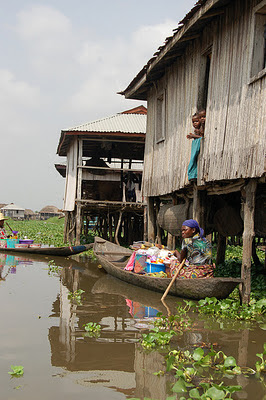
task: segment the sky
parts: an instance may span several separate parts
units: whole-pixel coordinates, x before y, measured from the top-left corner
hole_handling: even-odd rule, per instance
[[[146,105],[144,101],[128,100],[116,93],[125,89],[154,53],[193,6],[196,0],[170,0],[166,3],[156,0],[145,0],[140,3],[124,0],[75,0],[31,0],[0,0],[1,11],[0,18],[0,118],[1,176],[0,203],[14,203],[22,207],[37,211],[50,204],[62,209],[65,180],[56,170],[53,164],[66,161],[56,154],[61,130],[109,116],[141,104]]]

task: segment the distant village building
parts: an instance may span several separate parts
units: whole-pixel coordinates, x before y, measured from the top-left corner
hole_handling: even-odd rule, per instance
[[[33,220],[37,219],[37,213],[34,212],[30,209],[25,209],[24,216],[25,220]]]
[[[9,217],[13,219],[24,219],[24,215],[25,209],[13,203],[11,203],[1,208],[1,212],[7,217]]]
[[[144,206],[141,191],[146,125],[146,109],[143,105],[96,121],[68,129],[62,130],[57,151],[58,155],[67,157],[67,165],[57,164],[56,168],[61,175],[66,177],[64,203],[63,210],[66,216],[65,223],[65,240],[79,243],[81,233],[87,233],[89,224],[94,220],[98,234],[112,241],[114,240],[118,243],[121,236],[128,241],[137,240],[143,236],[143,218]]]
[[[165,42],[121,94],[130,99],[147,100],[148,104],[147,123],[147,133],[145,149],[145,166],[143,176],[143,195],[148,197],[148,223],[147,238],[151,241],[161,241],[163,231],[159,221],[165,221],[166,207],[172,207],[172,215],[163,228],[168,228],[168,245],[173,246],[174,236],[177,232],[170,229],[171,219],[180,225],[181,221],[193,216],[208,233],[219,232],[218,251],[217,257],[220,261],[224,260],[226,237],[243,234],[243,253],[242,276],[244,283],[241,288],[243,301],[248,301],[250,293],[251,256],[255,257],[254,234],[266,236],[265,207],[265,163],[266,137],[265,133],[266,105],[265,90],[266,86],[265,43],[266,2],[258,0],[199,0],[174,31],[174,35],[166,38]],[[193,131],[191,116],[201,109],[206,109],[206,120],[204,137],[201,141],[197,165],[198,171],[194,181],[188,181],[188,168],[193,140],[187,140],[186,135]]]
[[[41,209],[39,213],[41,221],[42,220],[46,220],[53,217],[58,217],[62,215],[62,211],[61,213],[58,208],[54,206],[45,206],[45,207]]]

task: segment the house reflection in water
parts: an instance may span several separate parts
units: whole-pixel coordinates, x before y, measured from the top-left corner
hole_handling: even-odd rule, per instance
[[[145,396],[160,399],[166,399],[166,378],[153,376],[153,373],[162,369],[163,356],[157,353],[145,354],[138,343],[139,333],[135,326],[135,322],[130,315],[124,297],[118,294],[92,293],[92,289],[98,277],[86,277],[77,269],[63,269],[60,284],[60,297],[53,303],[53,317],[59,317],[59,326],[52,326],[49,331],[49,337],[51,348],[51,361],[53,366],[64,368],[72,372],[78,372],[81,377],[78,382],[84,385],[99,385],[114,388],[119,392],[132,396]],[[101,334],[98,338],[86,336],[83,325],[88,322],[95,322],[101,324],[102,328]],[[82,296],[82,305],[73,304],[68,298],[69,291],[73,292],[80,288],[86,291]]]

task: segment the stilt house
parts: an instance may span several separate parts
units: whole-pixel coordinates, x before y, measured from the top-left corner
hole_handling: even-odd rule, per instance
[[[143,221],[144,205],[142,200],[141,187],[146,127],[146,116],[147,110],[143,105],[118,114],[69,129],[61,131],[57,153],[61,156],[67,156],[67,164],[65,168],[62,164],[55,166],[61,175],[66,177],[64,204],[63,210],[66,216],[65,221],[65,240],[80,243],[80,234],[88,234],[88,227],[93,223],[98,234],[112,241],[115,240],[118,244],[122,234],[125,241],[131,241],[143,236]]]
[[[147,127],[143,183],[143,195],[148,197],[148,239],[161,241],[161,230],[168,212],[170,216],[166,224],[171,225],[171,217],[180,223],[188,217],[194,217],[209,233],[214,231],[219,232],[220,245],[217,252],[224,253],[225,236],[243,234],[243,253],[242,276],[244,283],[241,293],[245,302],[249,298],[252,246],[254,235],[265,236],[265,120],[266,115],[265,100],[266,75],[265,60],[265,48],[266,0],[200,0],[178,25],[172,36],[167,38],[163,44],[123,92],[126,98],[144,100],[148,101]],[[187,173],[192,143],[185,136],[193,130],[191,116],[199,109],[206,109],[206,123],[198,160],[197,182],[188,182]],[[174,235],[179,233],[172,230],[168,229]]]
[[[24,219],[24,215],[25,209],[13,203],[11,203],[7,205],[3,207],[2,207],[0,211],[4,214],[4,216],[14,219],[16,219],[20,220]]]

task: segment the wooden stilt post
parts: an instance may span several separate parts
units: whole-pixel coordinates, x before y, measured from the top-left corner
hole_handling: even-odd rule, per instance
[[[109,212],[108,210],[108,228],[109,236],[109,240],[111,243],[113,238],[112,237],[112,216]]]
[[[160,226],[159,225],[158,220],[158,216],[160,208],[160,199],[158,198],[155,199],[156,209],[156,226],[157,230],[156,241],[158,244],[162,244],[162,230]]]
[[[144,207],[143,216],[143,239],[144,241],[148,241],[148,237],[147,222],[147,206]]]
[[[173,250],[174,248],[174,241],[175,237],[169,233],[168,232],[167,239],[167,247],[169,250]]]
[[[249,303],[250,299],[251,283],[251,268],[252,246],[253,239],[255,235],[254,228],[255,197],[257,184],[256,180],[250,180],[247,185],[243,188],[241,192],[243,201],[244,221],[243,244],[243,256],[242,261],[241,278],[245,281],[241,284],[240,293],[242,303]]]
[[[108,229],[107,216],[108,215],[104,214],[103,221],[103,237],[104,239],[108,239],[107,234]]]
[[[82,139],[78,139],[78,166],[77,187],[77,195],[76,216],[76,235],[75,242],[78,246],[80,243],[80,238],[82,226],[81,225],[81,205],[79,201],[82,199],[82,165],[83,145],[83,141]]]
[[[147,213],[148,231],[148,241],[152,242],[153,244],[155,241],[155,233],[156,227],[155,223],[154,206],[154,197],[148,197],[147,200]]]
[[[67,210],[65,213],[65,217],[64,232],[64,242],[66,243],[68,239],[66,238],[68,238],[69,222],[69,213]]]
[[[207,194],[205,190],[198,190],[196,183],[194,183],[193,192],[193,219],[195,219],[204,230],[205,232],[206,226],[206,210]]]
[[[116,244],[120,245],[120,244],[118,240],[118,235],[122,219],[123,212],[121,209],[119,212],[119,216],[116,228],[115,235],[115,242]]]
[[[216,260],[216,264],[218,265],[224,263],[225,259],[226,245],[226,237],[218,233],[217,253]]]
[[[255,265],[255,266],[259,266],[261,265],[260,260],[257,254],[256,249],[255,237],[253,238],[252,247],[252,255],[253,261]]]
[[[128,240],[127,244],[132,244],[133,242],[133,228],[132,215],[130,212],[128,215]]]
[[[79,204],[77,204],[76,209],[77,207],[76,220],[76,236],[75,243],[76,245],[80,245],[80,241],[81,227],[81,205]]]

